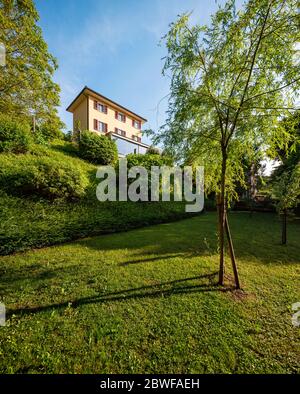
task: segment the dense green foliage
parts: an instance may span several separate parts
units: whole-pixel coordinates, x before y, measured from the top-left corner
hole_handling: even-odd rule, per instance
[[[24,153],[28,151],[31,143],[32,142],[32,138],[29,125],[22,121],[14,119],[4,114],[0,114],[0,153],[3,152]]]
[[[169,157],[165,156],[162,156],[158,154],[150,154],[150,153],[145,155],[141,154],[130,154],[126,156],[128,168],[130,168],[134,166],[142,166],[148,170],[146,171],[150,171],[152,166],[164,166],[162,165],[170,166],[172,165],[172,161]]]
[[[96,200],[95,193],[91,193],[88,198],[74,202],[62,201],[50,203],[42,199],[35,200],[11,196],[0,192],[0,254],[3,255],[18,251],[60,243],[91,235],[103,234],[122,231],[154,224],[178,220],[190,216],[185,211],[185,203],[163,202],[144,203],[124,202],[100,202]]]
[[[294,168],[287,169],[279,175],[274,177],[272,185],[272,197],[276,200],[277,208],[280,213],[288,209],[295,208],[300,202],[300,162],[295,165]]]
[[[64,160],[60,160],[56,157],[42,157],[29,154],[23,155],[2,154],[0,157],[0,189],[14,195],[35,196],[41,197],[52,200],[58,198],[68,199],[70,200],[82,197],[88,184],[88,179],[85,173],[81,172],[80,170]]]
[[[239,259],[241,281],[247,292],[225,291],[217,285],[218,256],[216,248],[215,213],[209,213],[192,219],[121,233],[85,239],[67,244],[0,258],[1,283],[0,292],[7,307],[7,324],[0,329],[0,373],[193,373],[300,373],[300,329],[291,325],[291,305],[299,300],[300,247],[299,242],[300,223],[296,221],[290,223],[290,244],[283,248],[278,244],[279,224],[278,217],[273,214],[260,214],[234,213],[229,215],[233,235],[236,240],[236,252]],[[111,210],[111,221],[128,209],[121,204],[115,216]],[[80,216],[75,217],[71,213],[72,227]],[[51,221],[58,231],[59,213],[56,221]],[[140,216],[146,204],[132,204],[136,207],[141,205]],[[29,217],[35,210],[27,208]],[[28,220],[28,227],[34,228]]]
[[[50,146],[32,145],[29,153],[16,155],[0,153],[0,254],[5,254],[34,247],[40,247],[70,240],[89,235],[126,230],[137,227],[179,219],[187,216],[184,209],[184,203],[165,203],[99,202],[96,198],[96,188],[98,181],[96,177],[97,167],[77,157],[78,151],[75,144],[56,140]]]
[[[37,128],[36,133],[40,135],[43,139],[47,141],[51,141],[57,139],[63,139],[64,137],[64,135],[61,130],[56,123],[52,124],[52,122],[48,122],[50,123],[43,123]]]
[[[59,104],[59,94],[60,88],[52,79],[53,74],[57,67],[57,60],[48,52],[48,48],[43,38],[41,28],[37,25],[39,18],[33,0],[25,0],[19,1],[13,0],[0,0],[0,41],[4,46],[6,50],[6,65],[1,67],[0,78],[0,113],[4,113],[24,118],[28,121],[32,122],[32,115],[35,115],[37,126],[44,124],[51,124],[51,128],[60,129],[63,125],[58,116],[57,111],[57,107]]]
[[[283,127],[287,134],[291,136],[290,139],[293,140],[293,144],[286,149],[281,149],[278,153],[280,164],[275,170],[271,176],[270,183],[273,197],[276,201],[279,212],[292,208],[295,208],[300,201],[300,115],[296,114],[288,117],[282,121]]]
[[[84,131],[80,133],[79,148],[79,155],[84,159],[92,163],[103,165],[115,164],[117,160],[118,156],[116,143],[112,140],[106,136],[97,134],[93,132],[88,131]]]

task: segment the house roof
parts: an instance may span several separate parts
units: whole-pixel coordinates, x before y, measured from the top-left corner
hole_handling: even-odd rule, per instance
[[[88,94],[94,96],[95,96],[101,100],[103,100],[108,103],[115,107],[119,108],[125,111],[134,117],[144,122],[147,122],[147,119],[144,118],[125,107],[106,97],[90,88],[86,86],[85,86],[66,109],[67,111],[72,112],[76,108],[78,100],[80,99],[82,95],[84,95]]]

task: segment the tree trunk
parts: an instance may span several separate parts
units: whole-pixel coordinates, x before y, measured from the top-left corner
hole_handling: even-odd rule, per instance
[[[219,211],[218,219],[219,221],[219,258],[220,256],[219,265],[219,285],[224,285],[224,275],[225,271],[224,256],[224,237],[226,208],[225,199],[225,186],[226,172],[226,168],[227,160],[226,153],[223,149],[222,156],[223,154],[222,162],[221,185],[221,189],[218,201]]]
[[[234,249],[231,236],[230,229],[228,221],[227,213],[226,212],[225,221],[225,226],[228,243],[230,256],[231,258],[232,266],[234,274],[236,289],[241,289],[240,284],[237,266],[235,256]]]
[[[286,245],[287,241],[287,209],[285,209],[283,210],[282,219],[282,245]]]

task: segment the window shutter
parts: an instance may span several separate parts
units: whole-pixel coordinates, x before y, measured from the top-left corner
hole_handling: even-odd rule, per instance
[[[123,120],[125,124],[126,122],[126,116],[125,114],[123,119],[125,120]]]
[[[97,102],[98,101],[94,100],[94,109],[97,109]]]
[[[107,133],[108,127],[107,123],[105,123],[105,133]]]
[[[132,120],[132,124],[133,128],[135,124],[134,122],[135,122],[133,118]]]
[[[115,111],[115,119],[118,119],[118,113],[119,112]]]
[[[107,114],[107,106],[105,105],[104,109],[105,107],[105,114]]]
[[[97,119],[94,119],[94,130],[98,130],[98,123]]]
[[[141,129],[141,121],[138,122],[139,129]]]

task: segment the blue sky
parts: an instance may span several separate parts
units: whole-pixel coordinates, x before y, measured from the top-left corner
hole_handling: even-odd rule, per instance
[[[177,15],[186,12],[193,11],[192,22],[208,23],[211,15],[217,8],[217,2],[213,0],[68,0],[61,1],[55,0],[35,0],[36,6],[40,16],[40,25],[50,51],[58,60],[59,68],[55,75],[55,80],[61,85],[61,105],[59,113],[68,130],[72,128],[72,115],[65,111],[66,107],[85,85],[97,91],[148,119],[147,128],[157,129],[164,121],[167,107],[167,99],[162,100],[169,92],[169,80],[161,74],[163,63],[162,59],[166,54],[165,46],[159,46],[160,39],[168,30],[168,25],[176,19]]]

